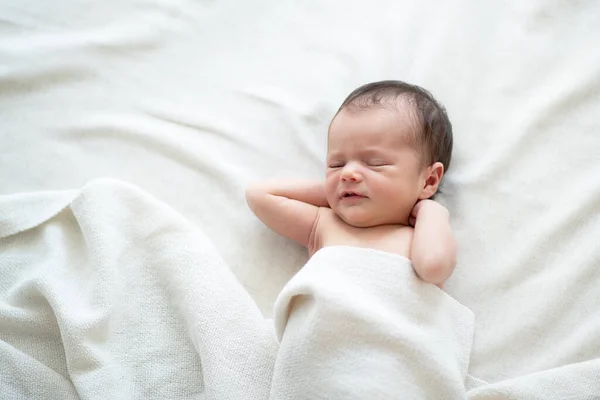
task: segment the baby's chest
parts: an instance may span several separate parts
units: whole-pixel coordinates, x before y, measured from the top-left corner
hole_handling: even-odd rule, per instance
[[[389,225],[365,228],[357,228],[347,224],[331,212],[321,216],[317,230],[316,244],[318,248],[333,246],[351,246],[372,248],[378,250],[399,254],[410,259],[410,247],[412,242],[413,230],[409,227]]]

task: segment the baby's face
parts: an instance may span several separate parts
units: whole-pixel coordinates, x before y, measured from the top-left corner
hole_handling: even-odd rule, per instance
[[[342,110],[334,119],[329,130],[325,193],[331,209],[348,224],[358,227],[366,227],[387,224],[408,224],[408,217],[418,199],[425,182],[424,170],[421,166],[419,154],[409,140],[412,128],[410,115],[400,110],[392,110],[385,108],[352,111]]]

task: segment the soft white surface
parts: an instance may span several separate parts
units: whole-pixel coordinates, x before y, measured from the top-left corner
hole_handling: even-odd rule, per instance
[[[278,292],[307,258],[303,250],[267,231],[249,212],[243,199],[243,187],[250,181],[274,176],[321,177],[327,122],[345,95],[362,82],[395,77],[417,83],[431,90],[447,107],[455,128],[455,154],[441,201],[450,208],[460,246],[459,265],[445,290],[476,315],[470,373],[492,382],[600,357],[600,290],[600,137],[597,132],[600,109],[600,2],[588,1],[437,2],[369,1],[220,1],[64,0],[32,1],[0,0],[0,189],[3,193],[80,188],[92,178],[110,176],[133,182],[171,206],[208,235],[220,255],[268,316]]]

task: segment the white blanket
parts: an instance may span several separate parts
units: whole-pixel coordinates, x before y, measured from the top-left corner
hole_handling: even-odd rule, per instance
[[[547,399],[568,394],[570,399],[592,399],[600,390],[600,360],[553,370],[491,385],[467,375],[473,339],[474,318],[472,312],[436,287],[419,281],[406,258],[373,250],[347,247],[324,248],[283,289],[275,308],[275,328],[264,318],[203,233],[175,211],[134,186],[113,180],[96,180],[79,190],[0,196],[0,284],[0,387],[6,399],[158,399],[162,398],[257,399],[405,398],[410,399]]]
[[[132,186],[112,181],[95,181],[79,191],[7,196],[0,200],[1,232],[0,270],[2,274],[0,293],[0,390],[3,399],[125,399],[198,398],[225,399],[268,398],[276,343],[271,325],[264,320],[246,292],[236,280],[203,233],[169,208]]]

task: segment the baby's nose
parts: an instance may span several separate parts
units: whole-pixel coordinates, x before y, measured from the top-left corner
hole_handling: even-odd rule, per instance
[[[357,167],[353,165],[346,165],[343,170],[341,176],[341,180],[343,181],[358,182],[362,180],[362,177]]]

